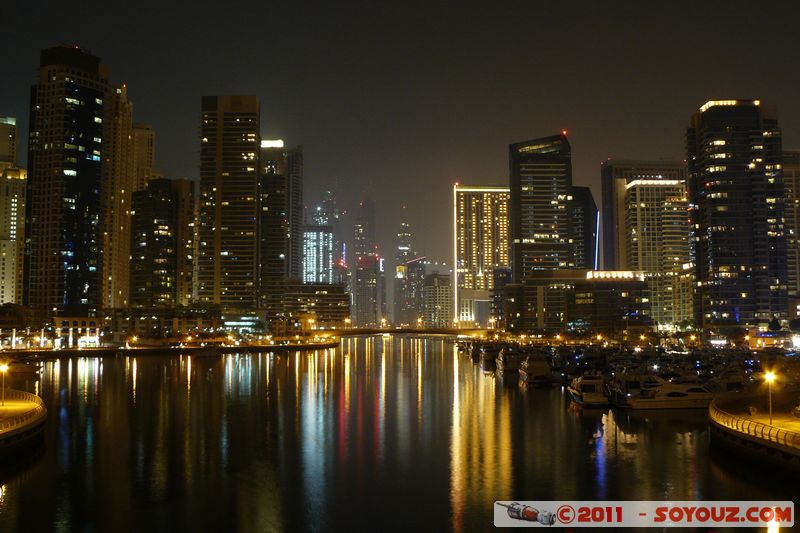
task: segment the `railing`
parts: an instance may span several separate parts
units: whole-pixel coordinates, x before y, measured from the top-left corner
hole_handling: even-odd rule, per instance
[[[22,427],[37,419],[46,416],[46,409],[42,400],[39,396],[25,392],[12,389],[5,389],[4,394],[5,400],[10,400],[27,401],[35,404],[34,408],[15,416],[0,420],[0,437],[5,433]]]
[[[744,418],[724,411],[720,409],[712,402],[709,408],[709,415],[711,420],[722,426],[747,435],[758,438],[800,451],[800,433]]]

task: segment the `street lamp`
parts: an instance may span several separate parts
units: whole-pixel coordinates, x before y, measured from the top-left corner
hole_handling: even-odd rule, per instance
[[[776,377],[775,373],[771,371],[765,373],[764,378],[768,385],[769,412],[770,426],[773,422],[772,405],[772,396],[771,391],[772,383],[775,381]]]
[[[0,373],[2,373],[2,394],[0,402],[0,405],[4,406],[4,402],[5,382],[5,376],[9,368],[7,364],[3,363],[4,364],[0,364]]]

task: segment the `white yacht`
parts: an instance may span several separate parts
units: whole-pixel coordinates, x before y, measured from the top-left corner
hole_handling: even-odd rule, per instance
[[[573,379],[568,387],[568,391],[572,399],[577,403],[586,406],[603,406],[609,404],[604,388],[604,381],[601,375],[585,375]]]
[[[707,408],[709,404],[715,395],[703,386],[695,383],[679,383],[669,382],[654,376],[660,383],[656,386],[644,388],[631,392],[616,397],[616,403],[621,407],[635,409],[684,409]]]

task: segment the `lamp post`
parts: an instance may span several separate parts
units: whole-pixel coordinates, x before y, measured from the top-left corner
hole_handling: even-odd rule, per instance
[[[768,385],[768,390],[769,412],[769,423],[771,426],[773,422],[772,405],[772,397],[771,390],[772,384],[776,377],[775,373],[771,371],[765,373],[764,378]]]
[[[4,406],[4,402],[5,382],[5,376],[9,368],[7,364],[3,363],[4,364],[0,364],[0,373],[2,373],[2,396],[0,396],[1,400],[0,401],[0,405]]]

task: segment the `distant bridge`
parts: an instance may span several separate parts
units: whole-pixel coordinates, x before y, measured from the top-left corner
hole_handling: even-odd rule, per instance
[[[485,336],[489,333],[496,330],[490,330],[478,328],[467,329],[463,328],[359,328],[346,328],[344,329],[321,330],[320,333],[325,333],[333,335],[344,336],[388,334],[404,334],[456,336],[460,335],[475,336]]]

